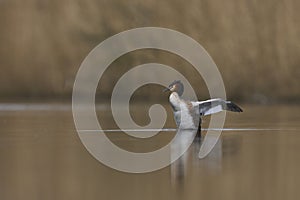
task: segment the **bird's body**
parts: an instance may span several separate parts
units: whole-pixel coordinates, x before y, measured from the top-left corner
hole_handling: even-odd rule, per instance
[[[165,90],[171,91],[169,98],[169,101],[173,109],[174,117],[176,124],[179,129],[198,129],[198,131],[201,131],[201,117],[204,116],[217,113],[225,110],[229,111],[238,112],[242,112],[242,109],[232,102],[217,98],[218,99],[212,99],[204,101],[188,101],[181,98],[184,89],[183,84],[179,81],[175,81]]]
[[[201,121],[199,110],[200,109],[197,109],[198,106],[193,104],[193,102],[188,101],[181,99],[177,92],[172,92],[169,97],[169,101],[173,109],[174,117],[176,124],[178,128],[187,129],[197,129],[199,124]]]

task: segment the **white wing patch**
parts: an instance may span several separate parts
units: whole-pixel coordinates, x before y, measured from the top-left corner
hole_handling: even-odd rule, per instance
[[[200,115],[204,116],[217,113],[222,111],[226,110],[226,101],[225,101],[221,99],[209,99],[211,100],[202,101],[192,102],[194,106],[199,106]]]
[[[207,115],[213,114],[223,111],[223,109],[221,105],[216,105],[218,106],[212,107],[209,109],[203,114],[204,116]]]

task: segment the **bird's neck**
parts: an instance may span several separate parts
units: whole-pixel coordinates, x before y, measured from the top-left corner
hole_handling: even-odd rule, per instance
[[[173,110],[176,111],[180,110],[180,104],[182,100],[181,99],[177,92],[172,92],[169,97],[169,101],[172,106]]]

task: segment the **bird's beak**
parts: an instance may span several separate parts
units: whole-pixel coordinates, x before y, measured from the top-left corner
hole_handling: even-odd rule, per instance
[[[162,91],[165,92],[170,91],[170,88],[166,88]]]

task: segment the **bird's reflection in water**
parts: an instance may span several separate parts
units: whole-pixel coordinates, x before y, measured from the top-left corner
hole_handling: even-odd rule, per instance
[[[216,145],[215,145],[213,149],[209,154],[209,155],[202,159],[198,158],[199,151],[204,138],[204,136],[200,137],[195,137],[197,130],[178,130],[177,134],[182,134],[181,143],[176,143],[178,144],[172,146],[171,154],[176,154],[176,152],[183,148],[186,143],[192,135],[194,138],[192,144],[186,152],[177,160],[172,164],[170,168],[171,172],[171,182],[174,187],[182,187],[186,181],[186,177],[192,177],[194,173],[212,173],[214,174],[220,172],[222,168],[222,139],[220,138]]]
[[[192,143],[191,147],[192,145],[193,147],[193,140],[195,137],[197,131],[192,129],[191,130],[183,129],[178,129],[176,136],[180,136],[180,139],[175,140],[178,142],[172,144],[171,147],[171,158],[175,156],[184,149],[187,145]],[[172,183],[178,184],[176,183],[180,184],[184,182],[185,170],[185,165],[188,161],[190,156],[191,156],[189,152],[190,148],[182,155],[182,156],[171,165],[171,177]]]

